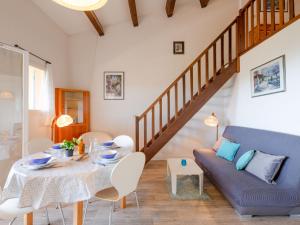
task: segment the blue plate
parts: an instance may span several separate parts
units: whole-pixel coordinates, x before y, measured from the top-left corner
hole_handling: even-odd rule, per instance
[[[49,157],[43,158],[39,158],[31,159],[29,162],[30,165],[40,165],[47,164],[52,157],[51,156]]]

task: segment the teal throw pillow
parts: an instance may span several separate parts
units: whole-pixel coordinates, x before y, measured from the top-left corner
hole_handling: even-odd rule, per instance
[[[241,156],[238,160],[236,164],[236,169],[239,170],[244,170],[249,163],[252,159],[254,157],[255,151],[256,150],[251,150],[249,151],[248,151]]]
[[[221,145],[216,154],[219,157],[225,159],[229,161],[233,161],[236,154],[240,146],[241,145],[230,141],[226,139],[223,139]]]

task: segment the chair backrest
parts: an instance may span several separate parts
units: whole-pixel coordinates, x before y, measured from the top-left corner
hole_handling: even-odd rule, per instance
[[[102,143],[106,141],[112,140],[112,136],[104,132],[88,132],[81,135],[82,140],[83,138],[83,143],[87,145],[89,145],[91,140],[95,140],[96,138],[97,142]]]
[[[33,154],[38,152],[42,152],[52,147],[53,146],[53,142],[49,139],[45,138],[37,138],[29,141],[28,146],[28,154]]]
[[[122,159],[120,161],[114,168],[112,171],[111,176],[111,183],[113,186],[118,192],[120,198],[121,198],[127,195],[136,190],[139,180],[142,174],[143,169],[145,164],[145,157],[144,153],[140,152],[136,152],[130,154],[126,156]]]
[[[134,149],[134,142],[132,138],[126,135],[122,135],[118,136],[113,140],[115,144],[123,148],[125,148],[130,151],[133,151]]]

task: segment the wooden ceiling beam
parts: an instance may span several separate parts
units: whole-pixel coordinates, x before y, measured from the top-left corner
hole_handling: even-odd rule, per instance
[[[202,8],[204,8],[208,5],[209,1],[210,0],[199,0]]]
[[[166,11],[166,13],[168,17],[172,17],[174,11],[176,0],[167,0],[165,9]]]
[[[99,20],[94,11],[86,11],[84,12],[89,19],[92,24],[100,36],[103,36],[104,35],[104,31],[102,26]]]
[[[132,21],[134,27],[138,26],[138,19],[136,7],[136,3],[135,0],[128,0],[129,7]]]

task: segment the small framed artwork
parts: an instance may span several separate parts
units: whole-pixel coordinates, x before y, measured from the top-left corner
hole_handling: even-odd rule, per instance
[[[176,54],[184,54],[184,42],[182,41],[174,41],[173,44],[173,53]]]
[[[286,91],[286,85],[285,62],[285,56],[281,56],[277,58],[260,66],[256,68],[251,70],[251,87],[252,97],[255,97],[270,94]]]
[[[280,9],[280,0],[274,0],[275,6],[275,10],[277,13]],[[267,0],[267,12],[270,12],[271,10],[271,0]],[[284,11],[287,12],[288,12],[288,0],[284,0]],[[261,12],[265,11],[264,10],[264,1],[261,1]]]
[[[104,100],[124,100],[124,72],[104,72]]]

